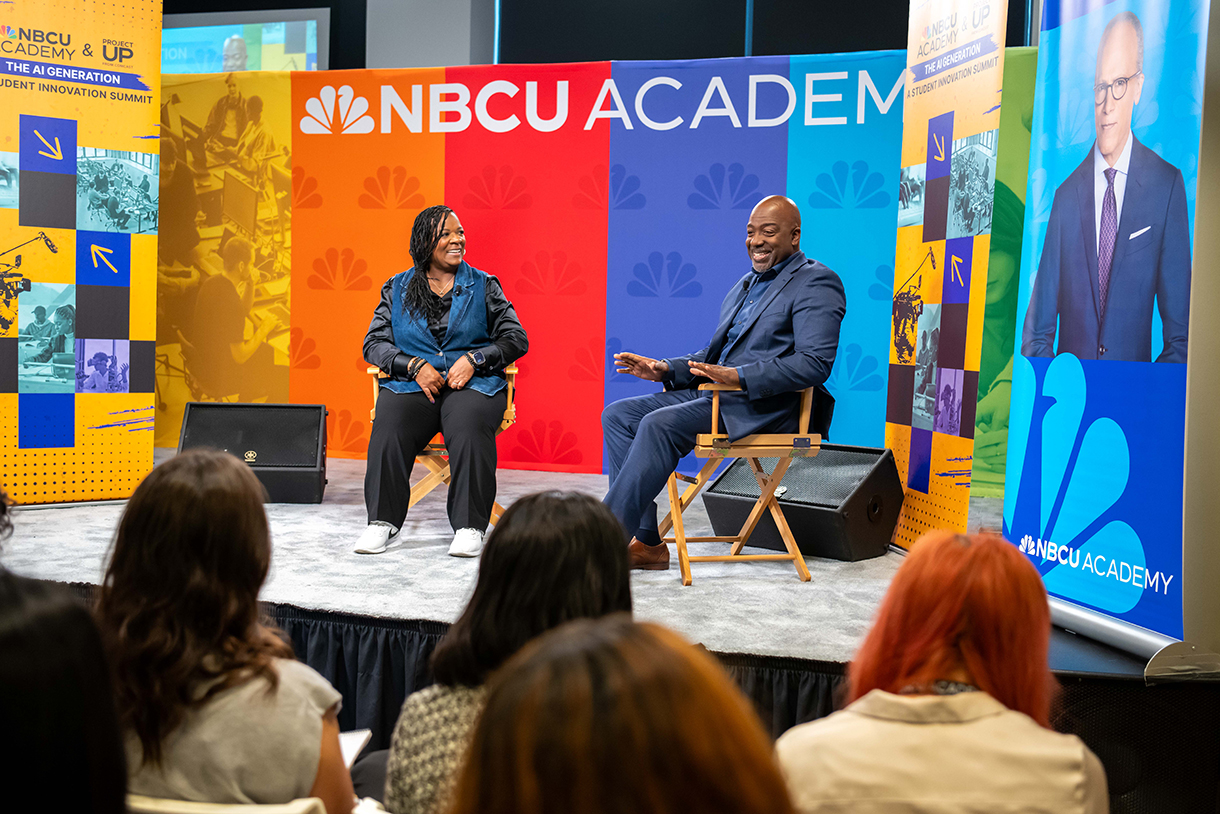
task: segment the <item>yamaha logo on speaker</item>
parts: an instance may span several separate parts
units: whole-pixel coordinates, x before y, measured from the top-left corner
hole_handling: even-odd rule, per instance
[[[249,450],[244,453],[244,458],[247,463],[255,463],[257,456],[257,452],[253,450]]]

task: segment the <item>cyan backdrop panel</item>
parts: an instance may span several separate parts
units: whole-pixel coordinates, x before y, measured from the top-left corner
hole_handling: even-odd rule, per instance
[[[724,296],[751,267],[745,245],[746,226],[751,208],[766,195],[786,192],[787,127],[748,127],[750,74],[788,74],[788,57],[713,60],[613,63],[612,74],[634,126],[629,130],[619,121],[611,121],[607,283],[607,354],[623,349],[654,357],[667,357],[697,351],[710,341]],[[614,374],[613,361],[607,358],[606,402],[659,390],[660,385]],[[693,128],[702,99],[719,76],[740,126],[725,115],[702,117]],[[783,112],[786,93],[778,86],[759,89],[759,116],[777,116]],[[681,116],[682,122],[667,130],[652,129],[639,119],[636,100],[641,87],[656,77],[667,77],[682,85],[658,84],[646,91],[641,102],[645,117],[666,124]],[[728,108],[716,84],[708,104],[709,109]],[[684,468],[693,467],[693,459],[684,462]]]
[[[750,210],[766,194],[786,194],[795,200],[803,214],[802,249],[840,273],[849,298],[836,365],[828,386],[837,401],[832,436],[835,442],[881,446],[884,439],[886,355],[897,210],[897,190],[902,116],[901,90],[890,97],[905,65],[903,51],[854,54],[667,62],[615,62],[611,71],[633,128],[611,121],[607,295],[607,362],[606,403],[628,396],[656,392],[658,385],[615,374],[610,354],[624,349],[659,358],[698,350],[710,340],[724,296],[750,268],[743,239]],[[724,114],[693,121],[716,76],[720,78],[741,127]],[[683,122],[665,130],[651,129],[638,116],[637,95],[644,84],[657,79],[639,102],[646,117],[664,126],[680,116]],[[813,95],[842,97],[807,103],[806,74],[819,74],[809,89]],[[715,111],[728,107],[718,89],[713,89],[706,107]],[[754,126],[750,118],[751,75],[756,77]],[[882,101],[880,107],[860,78],[863,70]],[[783,120],[790,96],[781,80],[788,79],[794,94],[792,112]],[[858,122],[860,95],[864,94],[864,124]],[[805,124],[807,118],[844,121]],[[692,458],[682,468],[695,468]]]
[[[1170,636],[1181,637],[1181,524],[1185,365],[1078,360],[1071,356],[1030,360],[1015,357],[1004,512],[1004,535],[1014,543],[1048,541],[1068,548],[1068,563],[1050,564],[1038,551],[1027,552],[1042,571],[1050,593]],[[1018,349],[1032,285],[1038,269],[1055,191],[1090,152],[1096,135],[1092,91],[1098,47],[1105,24],[1120,12],[1134,12],[1142,23],[1144,88],[1131,120],[1134,137],[1183,173],[1192,239],[1201,119],[1207,2],[1152,0],[1070,5],[1052,0],[1046,4],[1038,57],[1038,87],[1034,109],[1016,338]],[[1151,355],[1155,359],[1162,349],[1161,320],[1154,312]],[[1143,574],[1159,575],[1153,588],[1145,575],[1137,592],[1133,566],[1142,561]],[[1109,562],[1128,565],[1111,576]],[[1086,570],[1084,555],[1093,554],[1093,565]],[[1100,553],[1104,563],[1099,574],[1095,556]]]
[[[806,253],[837,271],[845,286],[848,310],[842,325],[838,356],[827,386],[836,400],[832,434],[833,442],[884,447],[889,329],[892,301],[903,111],[902,77],[906,59],[904,50],[833,55],[791,57],[790,79],[802,102],[808,74],[847,73],[845,78],[812,80],[814,95],[842,95],[842,101],[813,102],[810,112],[813,119],[845,119],[844,124],[805,124],[806,114],[802,104],[789,120],[788,193],[803,213],[802,245]]]

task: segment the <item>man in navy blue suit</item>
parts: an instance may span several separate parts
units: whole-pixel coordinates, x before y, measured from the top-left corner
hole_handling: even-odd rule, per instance
[[[610,459],[610,487],[604,501],[632,536],[628,547],[632,569],[667,570],[670,553],[659,537],[656,498],[681,458],[694,448],[697,433],[709,432],[711,421],[711,394],[698,391],[697,385],[710,381],[742,387],[742,393],[722,393],[720,418],[732,441],[754,433],[794,432],[797,428],[800,390],[817,386],[811,430],[827,436],[834,402],[823,384],[831,373],[846,305],[843,285],[834,271],[800,252],[800,212],[790,199],[773,195],[760,202],[750,214],[746,244],[753,268],[730,290],[721,307],[719,324],[706,347],[686,356],[657,360],[631,353],[615,354],[616,370],[665,385],[662,393],[620,400],[606,407],[601,418]]]
[[[1191,263],[1188,213],[1182,172],[1139,142],[1131,131],[1133,108],[1140,100],[1144,82],[1142,26],[1136,14],[1126,11],[1115,16],[1104,30],[1098,50],[1094,88],[1096,141],[1088,156],[1056,191],[1038,270],[1024,324],[1022,354],[1046,357],[1069,352],[1082,359],[1151,361],[1154,299],[1163,325],[1163,349],[1155,361],[1185,363],[1187,355]]]

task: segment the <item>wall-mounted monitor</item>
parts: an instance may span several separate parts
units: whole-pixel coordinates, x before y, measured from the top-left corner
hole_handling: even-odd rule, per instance
[[[163,15],[162,74],[210,73],[251,70],[326,70],[328,66],[330,9],[326,8]]]

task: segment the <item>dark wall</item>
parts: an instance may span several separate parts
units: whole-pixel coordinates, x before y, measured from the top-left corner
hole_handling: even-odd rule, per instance
[[[905,0],[870,0],[864,3],[824,2],[817,0],[754,0],[753,55],[776,55],[828,53],[906,48],[909,1]]]
[[[501,0],[500,63],[572,62],[617,59],[683,59],[744,56],[747,0]]]
[[[670,59],[745,56],[747,0],[501,0],[500,61],[529,63],[621,59]],[[753,0],[752,55],[825,53],[906,48],[909,0],[870,0],[866,3],[846,3],[841,0]],[[1027,0],[1010,0],[1007,45],[1026,45]]]
[[[367,0],[163,0],[163,14],[203,13],[281,9],[330,8],[329,68],[334,69],[365,68]]]
[[[572,62],[617,59],[684,59],[744,56],[748,0],[501,0],[500,63]],[[864,6],[839,0],[753,0],[753,55],[821,53],[905,48],[909,0],[872,0]],[[163,0],[166,14],[320,7],[330,8],[330,67],[334,69],[365,68],[366,0]],[[1027,45],[1028,0],[1010,0],[1007,45]]]

